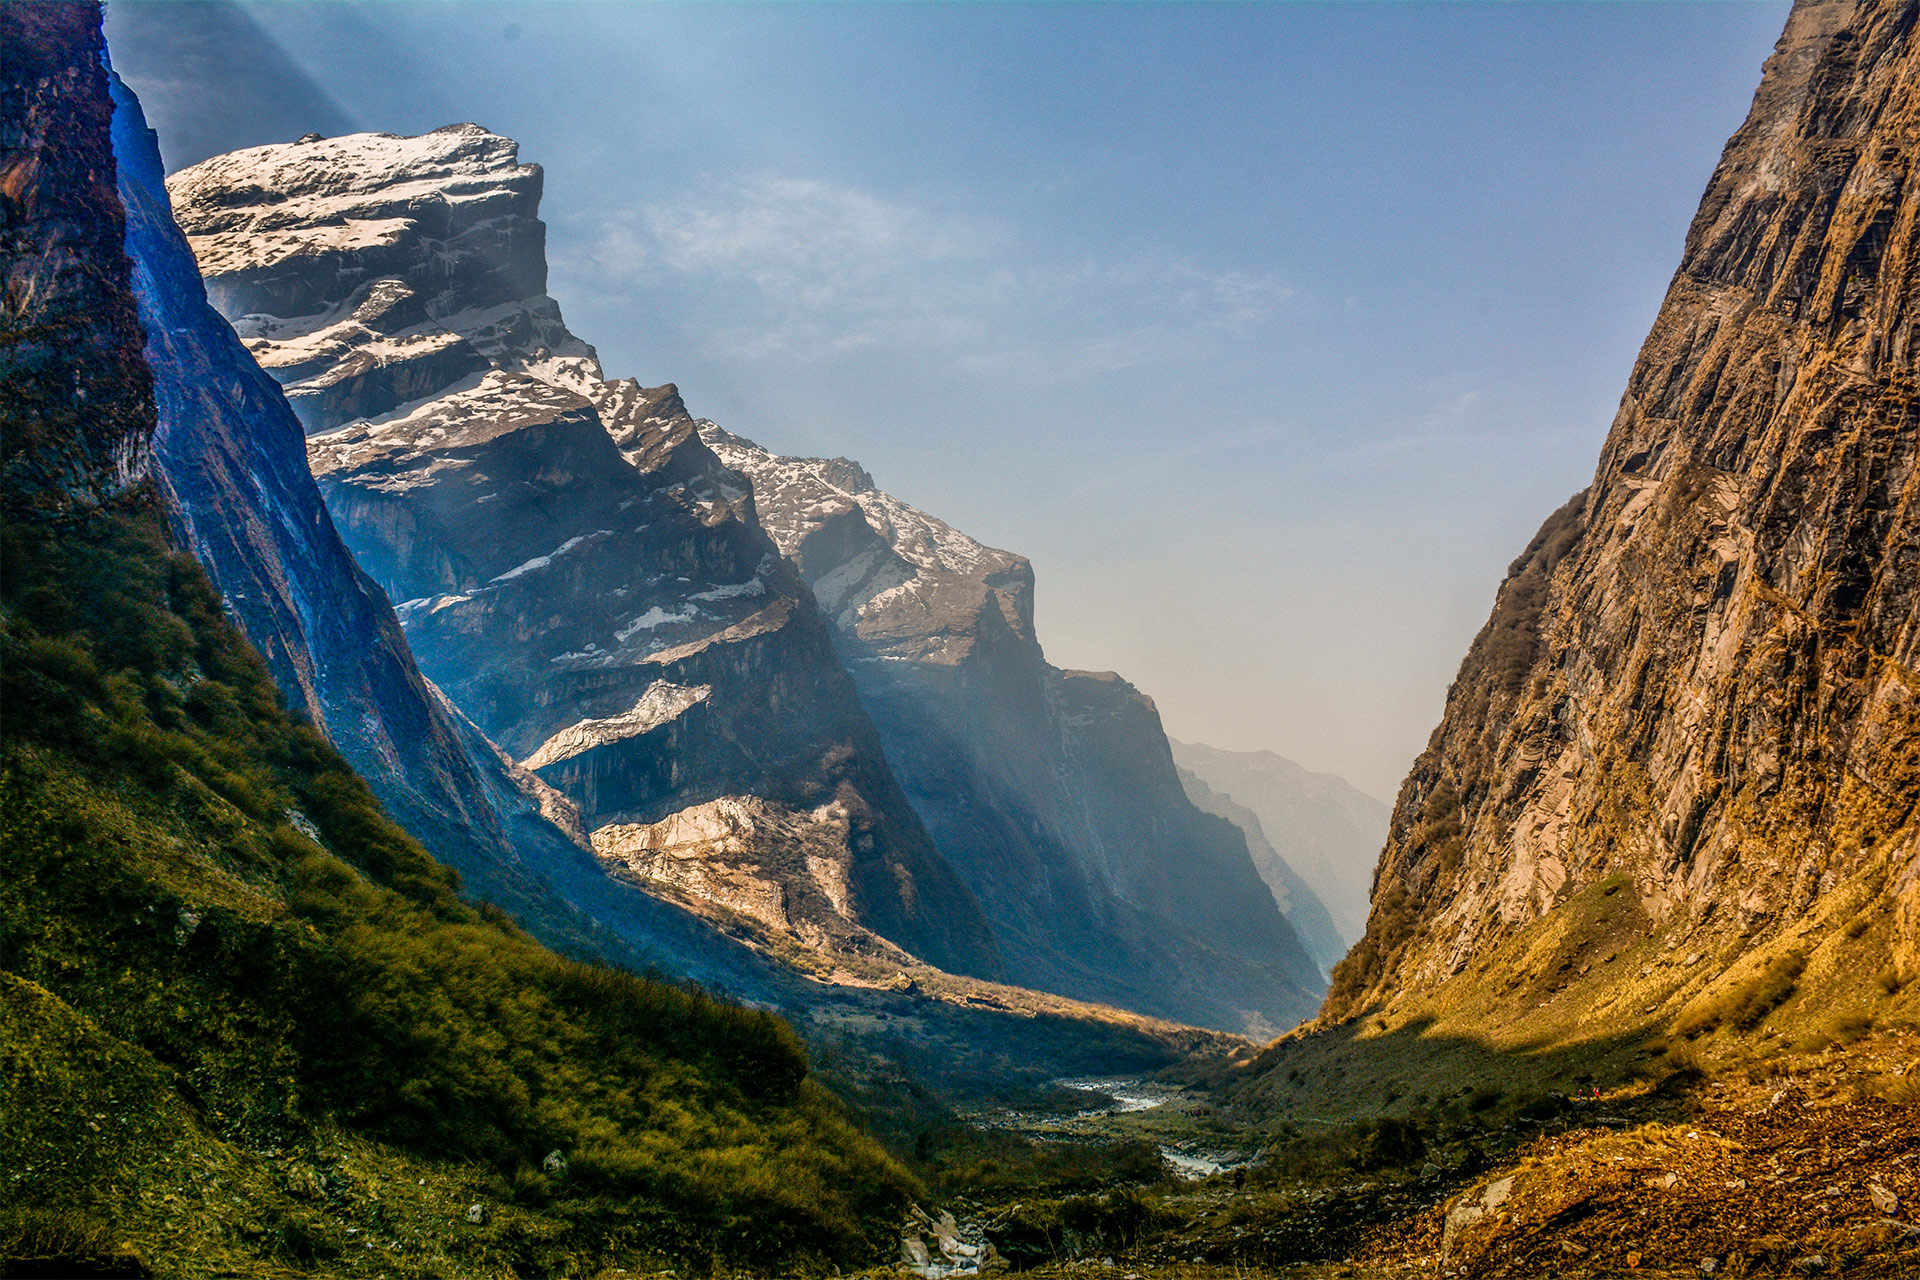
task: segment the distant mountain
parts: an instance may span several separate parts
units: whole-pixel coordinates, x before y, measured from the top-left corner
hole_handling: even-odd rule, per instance
[[[1239,830],[1188,801],[1152,700],[1115,674],[1064,671],[1046,662],[1033,626],[1033,573],[1024,557],[990,547],[879,489],[864,468],[847,459],[785,457],[704,421],[700,434],[725,464],[751,478],[761,522],[813,590],[907,792],[944,853],[981,899],[1013,976],[1022,983],[1213,1026],[1262,1034],[1293,1025],[1324,975],[1264,889]]]
[[[1211,789],[1188,769],[1180,768],[1177,774],[1190,801],[1201,810],[1225,819],[1241,830],[1256,869],[1265,882],[1281,912],[1318,965],[1329,973],[1348,950],[1322,901],[1272,845],[1257,815],[1231,798]]]
[[[1237,752],[1175,741],[1172,748],[1176,762],[1212,790],[1251,810],[1279,858],[1300,877],[1324,906],[1343,944],[1342,952],[1364,933],[1374,868],[1387,836],[1390,807],[1331,774],[1311,772],[1294,762],[1269,751]]]
[[[421,669],[486,736],[573,802],[606,872],[704,912],[747,919],[796,946],[877,936],[950,971],[993,977],[1001,965],[976,901],[937,852],[894,778],[810,593],[756,524],[748,483],[722,467],[686,421],[658,412],[657,393],[602,377],[593,349],[571,334],[546,289],[540,169],[518,163],[516,144],[470,124],[410,139],[370,133],[257,148],[212,159],[173,175],[168,188],[213,300],[285,393],[310,434],[307,457],[345,542],[392,599]]]

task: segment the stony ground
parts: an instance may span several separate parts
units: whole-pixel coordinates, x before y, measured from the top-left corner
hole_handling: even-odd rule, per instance
[[[1042,1218],[1057,1225],[1054,1256],[1024,1259],[1034,1277],[1086,1280],[1214,1280],[1218,1277],[1433,1277],[1445,1279],[1774,1276],[1920,1277],[1920,1034],[1892,1030],[1849,1045],[1767,1056],[1751,1053],[1699,1068],[1683,1054],[1674,1073],[1566,1105],[1540,1123],[1492,1123],[1465,1146],[1437,1149],[1421,1167],[1359,1175],[1310,1172],[1292,1178],[1246,1170],[1136,1193],[1116,1193],[1048,1204],[962,1202],[956,1212],[967,1235],[1005,1242]],[[1143,1134],[1167,1138],[1175,1111],[1138,1112]],[[1117,1114],[1100,1125],[1109,1134],[1133,1118]]]

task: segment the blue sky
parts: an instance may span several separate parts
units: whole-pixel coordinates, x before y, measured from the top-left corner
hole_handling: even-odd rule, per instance
[[[553,294],[613,375],[679,383],[693,411],[782,452],[855,456],[891,491],[1036,564],[1040,636],[1056,664],[1119,670],[1156,698],[1171,733],[1228,748],[1271,748],[1389,798],[1438,717],[1446,688],[1506,566],[1546,514],[1585,483],[1720,147],[1744,116],[1786,4],[465,4],[194,6],[149,2],[109,6],[115,64],[142,94],[174,165],[223,148],[361,127],[408,134],[467,119],[513,137],[545,171]]]

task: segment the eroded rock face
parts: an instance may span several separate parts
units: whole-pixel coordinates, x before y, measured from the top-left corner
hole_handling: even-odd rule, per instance
[[[56,515],[99,505],[131,491],[150,473],[152,417],[151,381],[140,354],[141,330],[128,286],[129,264],[123,246],[125,220],[115,189],[116,168],[108,136],[111,113],[97,3],[10,5],[0,12],[0,416],[0,501],[9,516]]]
[[[1025,558],[989,547],[877,488],[863,468],[850,460],[783,457],[707,422],[700,435],[727,466],[750,477],[760,520],[812,589],[904,786],[942,851],[983,901],[1014,981],[1234,1031],[1283,1029],[1305,1015],[1320,989],[1322,971],[1306,953],[1257,874],[1239,830],[1188,802],[1152,701],[1112,673],[1068,672],[1047,664],[1033,628],[1033,573]]]
[[[209,305],[194,256],[172,219],[157,143],[132,92],[115,79],[112,129],[132,272],[155,401],[154,473],[174,525],[219,589],[232,615],[267,662],[286,698],[320,725],[395,817],[436,856],[459,870],[470,890],[513,911],[531,930],[552,943],[636,966],[654,964],[719,987],[755,991],[765,984],[751,957],[673,909],[605,879],[573,804],[540,778],[511,761],[421,676],[387,596],[358,566],[339,536],[308,468],[303,430],[275,381],[263,373],[224,319]]]
[[[694,806],[651,824],[609,824],[594,832],[593,842],[604,862],[618,874],[723,922],[740,916],[762,931],[829,958],[853,953],[906,967],[913,958],[861,924],[850,900],[850,874],[856,860],[853,812],[846,804],[830,803],[809,811],[796,810],[755,796],[734,796]]]
[[[1912,963],[1920,918],[1913,806],[1920,797],[1920,639],[1915,632],[1920,566],[1914,333],[1918,197],[1909,179],[1920,142],[1920,72],[1908,3],[1799,3],[1766,70],[1749,119],[1729,143],[1688,236],[1684,258],[1633,372],[1592,486],[1553,516],[1514,566],[1450,693],[1445,717],[1403,786],[1376,884],[1368,936],[1337,975],[1326,1013],[1333,1018],[1444,982],[1500,939],[1603,877],[1624,872],[1657,930],[1683,928],[1714,942],[1697,951],[1734,957],[1794,926],[1833,888],[1851,880],[1882,886],[1899,919],[1894,950]]]
[[[702,445],[673,389],[604,381],[593,349],[567,331],[546,287],[538,167],[518,164],[515,143],[467,124],[412,139],[370,134],[252,149],[203,162],[169,180],[177,217],[208,279],[208,291],[263,367],[281,382],[309,432],[308,459],[333,519],[362,565],[392,599],[422,671],[495,743],[578,805],[586,829],[652,823],[725,796],[756,796],[797,812],[839,803],[849,813],[849,910],[864,925],[936,965],[974,974],[995,974],[999,962],[974,898],[940,858],[895,780],[807,589],[756,523],[749,485]]]

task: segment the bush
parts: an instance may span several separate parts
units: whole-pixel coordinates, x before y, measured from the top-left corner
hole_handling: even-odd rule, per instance
[[[1363,1126],[1353,1162],[1353,1168],[1364,1171],[1386,1168],[1402,1168],[1418,1164],[1426,1158],[1427,1147],[1419,1128],[1411,1120],[1389,1117]]]

